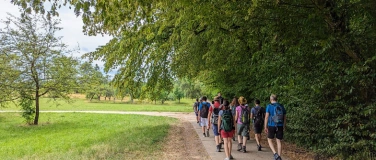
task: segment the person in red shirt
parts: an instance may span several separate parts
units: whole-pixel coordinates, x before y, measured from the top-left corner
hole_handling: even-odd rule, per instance
[[[221,144],[220,139],[221,141],[220,134],[218,131],[218,121],[219,111],[222,110],[222,105],[220,104],[220,100],[217,96],[216,98],[215,96],[214,103],[209,109],[208,122],[209,120],[209,127],[212,126],[213,132],[215,137],[215,141],[217,149],[215,150],[218,152],[222,152],[220,151],[221,147]]]

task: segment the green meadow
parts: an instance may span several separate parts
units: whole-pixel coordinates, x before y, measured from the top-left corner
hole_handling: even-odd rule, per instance
[[[162,147],[162,143],[167,135],[170,125],[178,120],[173,118],[137,115],[96,114],[82,113],[41,113],[39,126],[33,126],[25,125],[24,120],[19,113],[0,113],[0,156],[3,159],[158,159]]]
[[[127,102],[114,101],[110,101],[100,100],[102,101],[95,100],[90,102],[85,99],[75,98],[72,99],[72,102],[68,103],[66,101],[58,99],[55,100],[51,98],[40,98],[40,111],[51,111],[55,110],[64,111],[92,111],[96,110],[107,111],[132,111],[169,112],[193,112],[192,105],[194,101],[190,99],[184,99],[179,103],[176,101],[166,101],[163,105],[161,102],[157,102],[157,104],[145,102],[136,101],[134,105]],[[7,111],[18,111],[21,109],[10,102],[6,107],[2,108],[0,106],[0,110]]]

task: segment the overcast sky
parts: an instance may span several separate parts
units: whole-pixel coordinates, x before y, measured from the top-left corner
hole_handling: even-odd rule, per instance
[[[73,11],[66,7],[59,10],[59,17],[57,17],[61,19],[61,23],[59,26],[64,28],[58,32],[57,36],[63,36],[62,40],[65,44],[69,45],[69,48],[76,48],[79,44],[80,52],[73,56],[79,57],[83,54],[88,52],[95,51],[96,48],[101,45],[104,45],[112,38],[108,36],[103,36],[101,35],[93,37],[94,36],[85,36],[82,31],[83,23],[81,17],[76,17]],[[0,19],[3,20],[7,17],[7,12],[15,16],[19,17],[20,15],[19,8],[11,3],[10,0],[0,0]],[[93,63],[96,63],[102,67],[104,62],[97,61]]]

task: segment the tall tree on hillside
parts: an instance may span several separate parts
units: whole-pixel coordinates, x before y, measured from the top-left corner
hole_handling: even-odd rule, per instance
[[[7,18],[3,23],[5,26],[0,32],[0,66],[1,70],[0,83],[0,102],[11,101],[18,100],[18,104],[22,106],[25,111],[35,113],[32,124],[38,125],[39,116],[40,97],[46,95],[53,97],[59,97],[69,100],[68,94],[75,89],[77,85],[75,79],[77,72],[76,67],[78,61],[66,55],[72,51],[67,50],[67,46],[61,42],[61,37],[55,37],[55,33],[63,28],[58,27],[60,20],[53,19],[49,20],[37,15],[25,15],[22,19],[9,14]]]

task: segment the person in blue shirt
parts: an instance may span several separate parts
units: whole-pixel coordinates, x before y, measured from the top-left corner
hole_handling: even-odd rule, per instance
[[[209,109],[211,105],[208,101],[207,103],[207,97],[203,96],[202,98],[202,102],[199,104],[198,113],[199,117],[200,115],[200,124],[202,128],[203,134],[204,137],[208,137],[210,136],[209,133],[208,119]],[[206,134],[205,132],[206,129]]]
[[[286,124],[286,111],[283,105],[277,102],[277,97],[274,93],[270,97],[270,101],[272,103],[268,105],[266,109],[265,121],[264,122],[265,133],[267,133],[268,141],[268,143],[270,147],[274,154],[274,158],[277,160],[281,160],[281,156],[282,150],[281,141],[283,138],[283,134]],[[277,106],[281,106],[282,111],[283,115],[283,119],[281,123],[277,123],[276,125],[272,118],[275,116]],[[276,137],[277,146],[278,150],[278,154],[276,151],[272,142],[273,138]]]

